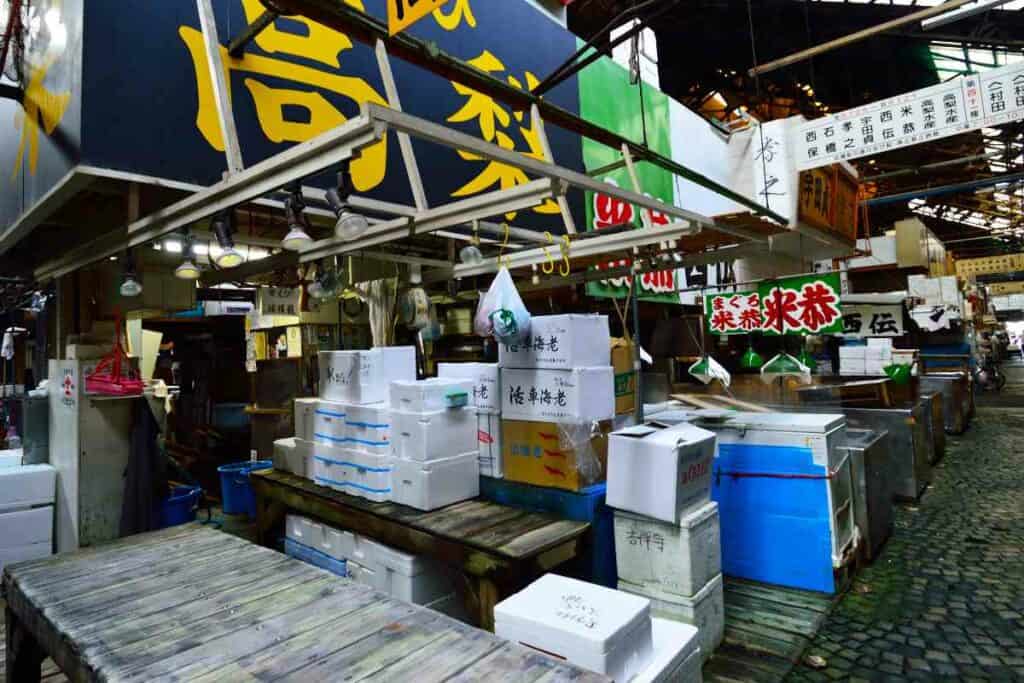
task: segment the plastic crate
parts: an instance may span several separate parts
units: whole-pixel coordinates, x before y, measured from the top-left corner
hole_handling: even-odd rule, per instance
[[[287,537],[284,542],[285,554],[291,557],[328,571],[339,576],[346,577],[347,573],[346,561],[333,558],[318,550],[297,542]]]
[[[480,497],[507,506],[548,514],[567,520],[587,522],[591,524],[591,541],[584,555],[577,558],[564,569],[575,577],[615,589],[618,582],[615,551],[613,510],[606,505],[606,483],[594,484],[578,492],[536,486],[500,479],[480,477]]]

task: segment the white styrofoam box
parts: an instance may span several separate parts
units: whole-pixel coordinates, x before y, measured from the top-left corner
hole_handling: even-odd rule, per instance
[[[886,349],[892,351],[892,338],[868,338],[866,341],[866,349],[879,348]]]
[[[313,421],[313,433],[312,440],[338,446],[345,444],[347,439],[346,420],[348,406],[343,403],[320,400],[314,410]]]
[[[648,665],[630,683],[701,683],[701,665],[698,630],[692,625],[666,619],[652,618],[652,631],[653,655]]]
[[[845,345],[839,347],[839,356],[841,361],[849,360],[866,359],[867,347],[863,345]]]
[[[0,469],[5,468],[21,466],[23,458],[23,449],[19,448],[17,449],[0,450]]]
[[[413,346],[383,347],[360,351],[321,351],[319,355],[320,377],[320,398],[330,401],[363,404],[387,401],[390,382],[398,380],[416,380],[416,352]]]
[[[869,362],[876,361],[891,361],[892,349],[888,347],[876,346],[866,346],[865,361]]]
[[[716,441],[715,434],[685,421],[669,427],[653,424],[638,425],[610,434],[608,449],[607,504],[611,507],[651,517],[672,524],[678,524],[685,511],[708,502],[710,497],[711,477]]]
[[[703,660],[707,661],[721,643],[724,633],[724,592],[722,575],[720,574],[707,584],[694,597],[674,596],[668,599],[648,595],[641,587],[619,579],[619,589],[650,599],[652,616],[682,622],[697,627],[699,644]]]
[[[331,527],[324,527],[323,551],[331,557],[338,560],[347,560],[354,555],[355,541],[355,536],[351,531],[335,529]]]
[[[392,424],[392,412],[386,402],[362,405],[346,405],[345,430],[345,444],[350,447],[363,452],[381,454],[390,454],[392,446],[391,442]]]
[[[924,299],[929,304],[941,304],[942,300],[942,292],[939,278],[931,278],[920,275],[908,276],[908,292],[910,296]]]
[[[438,377],[444,378],[469,380],[472,388],[470,398],[473,405],[480,409],[500,411],[501,405],[501,394],[500,371],[499,365],[495,363],[437,363]]]
[[[478,409],[477,414],[477,434],[480,475],[496,478],[504,478],[503,464],[501,434],[501,414],[496,412]]]
[[[883,360],[868,360],[865,364],[865,369],[864,374],[868,376],[880,376],[885,375],[884,368],[891,365],[891,361]]]
[[[314,482],[345,493],[377,502],[384,502],[391,500],[392,488],[392,472],[395,459],[389,454],[371,454],[348,448],[337,448],[316,444],[314,455]]]
[[[394,502],[425,511],[431,511],[460,501],[474,498],[479,495],[479,471],[478,452],[474,451],[453,457],[423,462],[403,459],[396,460],[392,477]]]
[[[424,413],[392,412],[393,425],[392,434],[393,453],[396,457],[410,460],[425,461],[450,457],[478,450],[477,417],[475,409],[466,407]]]
[[[292,437],[285,439],[276,440],[273,445],[273,459],[274,467],[294,474],[298,476],[307,477],[311,476],[309,466],[312,460],[313,448],[312,442]]]
[[[530,336],[522,344],[514,345],[499,344],[499,363],[502,368],[547,369],[569,369],[610,365],[610,335],[607,315],[589,315],[569,314],[564,315],[535,316],[531,318]]]
[[[346,563],[346,571],[348,578],[356,582],[370,587],[381,592],[385,592],[386,587],[383,583],[384,578],[383,573],[376,569],[364,565],[349,559]]]
[[[385,592],[392,597],[419,605],[426,605],[452,593],[454,586],[443,566],[419,556],[409,554],[378,543],[377,552],[377,562],[381,573]]]
[[[53,534],[54,509],[52,504],[35,508],[0,513],[0,548],[7,548],[40,543],[51,543]]]
[[[5,565],[20,562],[47,557],[53,554],[52,541],[44,541],[42,542],[5,548],[0,549],[0,572],[2,572]]]
[[[364,567],[375,568],[379,563],[377,558],[383,545],[367,537],[359,534],[353,534],[351,553],[345,559],[355,561]]]
[[[502,369],[503,394],[502,403],[502,419],[515,420],[556,422],[578,422],[610,419],[615,416],[614,371],[611,366],[598,367],[581,367],[568,370],[530,369]]]
[[[469,405],[472,392],[472,383],[468,380],[436,377],[422,380],[392,382],[390,386],[390,405],[392,409],[407,412],[433,412],[453,408],[461,408]]]
[[[294,399],[294,436],[305,441],[312,441],[315,426],[314,417],[315,412],[319,406],[319,398],[302,397]]]
[[[616,681],[628,681],[648,664],[653,652],[649,599],[553,574],[546,574],[526,588],[496,605],[494,611],[496,635],[555,656],[571,663],[611,677]]]
[[[646,593],[660,597],[666,594],[692,597],[721,571],[721,542],[717,503],[708,502],[683,517],[678,525],[666,523],[646,517],[620,511],[614,513],[614,531],[618,576],[629,583],[643,586]]]
[[[861,376],[866,374],[866,361],[863,359],[848,360],[850,359],[841,359],[840,364],[840,375],[851,376]]]
[[[55,497],[56,471],[54,467],[48,464],[40,464],[0,469],[0,512],[4,511],[41,505],[52,505]]]
[[[286,517],[286,537],[296,542],[309,547],[314,547],[316,542],[311,536],[311,520],[301,515],[289,514]]]

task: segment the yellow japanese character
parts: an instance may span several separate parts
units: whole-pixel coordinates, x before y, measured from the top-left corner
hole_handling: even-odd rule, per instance
[[[446,13],[442,8],[438,8],[433,11],[433,16],[437,23],[444,29],[449,32],[453,31],[459,27],[463,20],[472,28],[476,28],[477,23],[470,4],[470,0],[451,0],[450,11]]]
[[[304,35],[277,30],[275,23],[270,25],[255,37],[254,42],[264,51],[270,54],[282,53],[287,55],[304,57],[336,68],[340,67],[338,56],[342,52],[353,48],[353,44],[347,35],[300,16],[293,16],[286,20],[304,25]],[[254,22],[266,9],[260,0],[241,0],[248,23]],[[362,0],[345,0],[346,4],[357,10],[365,12]]]
[[[464,106],[446,120],[451,123],[460,123],[478,119],[481,132],[485,140],[493,141],[495,137],[496,123],[503,128],[509,126],[511,122],[508,112],[491,97],[458,83],[452,83],[456,92],[468,98]],[[468,61],[469,64],[485,72],[492,73],[504,71],[505,67],[502,62],[486,49],[480,56]]]
[[[71,92],[53,93],[44,84],[48,71],[60,55],[50,55],[40,65],[29,70],[23,101],[24,112],[19,114],[22,128],[20,141],[11,180],[17,179],[27,146],[29,170],[30,175],[35,175],[38,161],[40,129],[40,122],[46,135],[51,135],[64,116],[71,97]]]
[[[261,131],[273,142],[303,142],[347,121],[347,117],[321,94],[302,89],[271,87],[254,78],[247,78],[243,82],[253,98]],[[289,81],[343,96],[357,103],[371,102],[387,106],[387,102],[362,78],[346,76],[281,59],[248,53],[237,59],[228,57],[226,49],[222,47],[221,52],[227,82],[234,71]],[[213,148],[222,151],[224,147],[201,31],[185,26],[179,28],[179,34],[191,54],[196,74],[198,101],[196,124],[202,135]],[[319,38],[330,43],[330,50],[322,43],[314,46],[305,42],[308,38],[276,32],[260,47],[269,52],[280,52],[315,59],[327,63],[341,52],[352,47],[346,36],[321,27],[327,33],[317,32]],[[351,168],[354,188],[363,193],[381,184],[386,173],[387,138],[363,150],[360,156],[353,159]],[[305,121],[285,120],[284,109],[292,106],[302,108],[309,114]],[[310,35],[317,24],[310,23]]]

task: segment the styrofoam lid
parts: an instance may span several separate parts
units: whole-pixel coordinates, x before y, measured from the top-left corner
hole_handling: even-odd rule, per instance
[[[578,648],[599,652],[607,652],[617,646],[617,638],[627,634],[650,618],[650,601],[642,597],[554,574],[546,574],[526,588],[496,605],[494,612],[496,621],[527,628],[536,635],[534,644],[542,648],[546,642],[550,651],[563,652]]]
[[[610,437],[640,439],[646,442],[674,446],[680,443],[695,443],[714,438],[714,434],[708,431],[687,422],[682,422],[669,426],[663,426],[656,421],[626,428],[612,433]]]
[[[841,414],[813,413],[775,413],[735,412],[722,425],[732,427],[743,427],[768,431],[805,432],[826,433],[845,424],[845,416]]]
[[[633,683],[645,683],[664,680],[663,676],[678,668],[686,659],[699,649],[698,629],[692,625],[666,619],[652,618],[652,637],[654,654],[647,667],[632,679]]]

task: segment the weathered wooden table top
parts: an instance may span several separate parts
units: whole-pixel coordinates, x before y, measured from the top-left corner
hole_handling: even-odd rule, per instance
[[[386,521],[395,523],[514,561],[528,559],[582,535],[589,529],[589,523],[559,519],[550,515],[540,514],[481,500],[468,500],[429,513],[393,503],[376,503],[319,485],[306,478],[278,470],[262,470],[251,473],[254,483],[259,490],[258,480],[275,487],[284,487],[304,496],[317,498],[374,515]]]
[[[604,681],[603,677],[559,662],[456,621],[431,610],[398,601],[366,587],[218,531],[192,524],[133,537],[79,552],[10,566],[4,569],[3,586],[11,612],[72,680],[174,680],[207,681],[259,680],[490,681]]]

